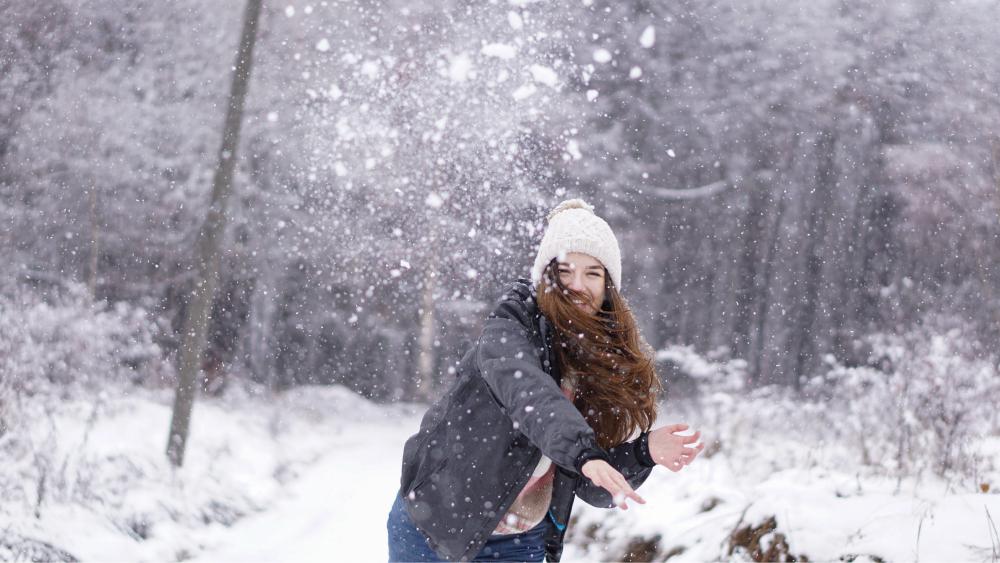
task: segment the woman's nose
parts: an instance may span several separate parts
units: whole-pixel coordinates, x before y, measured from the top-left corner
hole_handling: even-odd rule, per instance
[[[582,280],[582,276],[576,273],[574,273],[570,281],[570,289],[577,291],[583,291],[584,287]]]

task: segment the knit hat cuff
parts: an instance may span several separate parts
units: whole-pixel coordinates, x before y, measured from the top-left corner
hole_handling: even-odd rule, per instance
[[[598,260],[608,271],[616,288],[621,288],[620,271],[615,271],[615,265],[621,263],[620,254],[611,250],[607,244],[588,238],[581,237],[572,239],[558,241],[558,243],[548,246],[545,253],[539,252],[531,272],[531,279],[535,286],[539,285],[545,268],[552,259],[557,258],[564,259],[567,254],[574,252],[586,254]]]
[[[621,289],[621,254],[617,239],[606,221],[594,214],[592,206],[579,199],[571,199],[561,203],[548,215],[548,225],[538,250],[531,272],[532,283],[537,287],[540,283],[545,268],[553,258],[565,258],[566,254],[577,252],[586,254],[600,261],[607,270],[616,288]]]

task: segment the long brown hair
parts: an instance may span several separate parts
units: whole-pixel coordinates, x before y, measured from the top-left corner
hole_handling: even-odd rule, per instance
[[[588,313],[574,304],[572,300],[590,300],[588,296],[566,287],[558,276],[558,259],[553,259],[544,270],[537,297],[539,308],[553,326],[553,341],[562,375],[574,381],[574,404],[595,431],[599,447],[606,448],[616,446],[628,440],[636,430],[649,431],[656,417],[656,403],[663,386],[655,372],[652,350],[642,338],[632,312],[605,270],[605,300],[596,314]]]

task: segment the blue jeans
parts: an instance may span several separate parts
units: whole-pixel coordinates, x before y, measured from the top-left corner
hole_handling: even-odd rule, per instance
[[[406,510],[401,497],[398,493],[389,514],[387,522],[389,557],[390,562],[408,562],[447,561],[429,547],[426,536],[415,527]],[[544,537],[549,524],[547,518],[530,530],[517,534],[491,536],[473,561],[526,561],[539,562],[544,560]]]

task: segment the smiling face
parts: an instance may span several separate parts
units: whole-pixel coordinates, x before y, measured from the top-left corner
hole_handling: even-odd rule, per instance
[[[605,269],[601,262],[585,253],[572,252],[565,255],[564,259],[558,262],[558,274],[561,283],[568,288],[582,293],[590,297],[589,302],[581,302],[576,305],[592,314],[600,309],[605,297]]]

